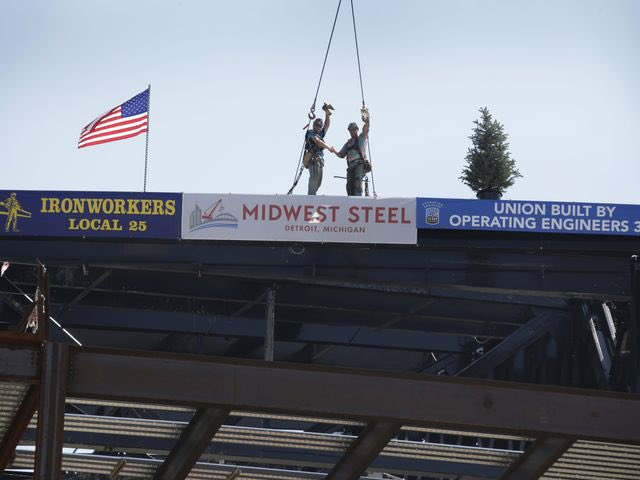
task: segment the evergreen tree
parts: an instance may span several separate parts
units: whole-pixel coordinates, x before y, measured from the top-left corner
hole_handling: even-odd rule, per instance
[[[475,127],[472,134],[469,138],[473,143],[466,156],[466,165],[462,171],[461,180],[480,196],[487,192],[496,192],[498,198],[502,196],[505,190],[514,184],[516,178],[522,176],[517,169],[515,163],[508,150],[509,145],[506,141],[508,137],[504,132],[504,126],[493,119],[488,109],[485,107],[480,109],[481,119],[474,121]]]

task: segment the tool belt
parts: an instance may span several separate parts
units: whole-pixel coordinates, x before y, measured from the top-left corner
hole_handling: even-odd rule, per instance
[[[304,168],[309,168],[309,167],[313,162],[318,160],[318,159],[322,161],[323,157],[317,153],[312,152],[308,151],[305,151],[305,152],[302,159]]]
[[[362,164],[363,165],[363,169],[365,174],[371,172],[372,169],[370,161],[367,159],[360,158],[352,161],[348,161],[348,166],[349,168],[357,166]]]
[[[309,166],[313,157],[314,156],[312,152],[308,151],[304,152],[303,161],[304,168],[309,168]]]

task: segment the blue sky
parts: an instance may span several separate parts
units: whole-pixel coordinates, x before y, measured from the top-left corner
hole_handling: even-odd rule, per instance
[[[143,185],[145,136],[79,150],[76,145],[81,128],[98,115],[152,85],[148,191],[285,194],[291,185],[298,160],[307,113],[315,92],[337,0],[127,1],[3,0],[0,4],[0,125],[1,189],[140,191]],[[371,110],[371,150],[376,190],[380,196],[473,198],[473,193],[458,180],[479,107],[487,106],[509,135],[511,153],[523,175],[504,197],[515,199],[639,203],[640,165],[637,144],[640,131],[640,2],[632,0],[386,0],[355,0],[366,103]],[[318,101],[329,101],[337,108],[326,141],[339,148],[348,138],[347,123],[357,119],[361,101],[348,0],[344,0]],[[332,178],[346,173],[344,161],[328,154],[321,194],[344,195],[344,180]],[[306,193],[307,172],[294,193]]]

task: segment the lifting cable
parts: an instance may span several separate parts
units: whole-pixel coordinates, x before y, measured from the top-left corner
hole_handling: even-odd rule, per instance
[[[315,117],[315,108],[328,56],[329,53],[342,0],[339,0],[334,19],[329,40],[326,51],[320,75],[313,102],[310,108],[308,115],[309,120],[303,130],[308,129],[312,121]],[[364,93],[357,32],[353,0],[350,0],[355,44],[362,103],[362,109],[366,112],[366,107]],[[294,177],[293,185],[287,193],[287,195],[291,194],[297,185],[304,171],[304,166],[302,162],[306,141],[306,137],[303,141],[298,163]],[[370,172],[372,185],[373,194],[374,198],[377,198],[373,173],[373,164],[371,158],[369,138],[367,141],[367,149],[369,162],[372,168]],[[368,192],[368,184],[365,176],[365,182]]]
[[[326,64],[332,41],[337,20],[341,5],[342,0],[339,0],[334,19],[321,71],[313,102],[310,108],[308,115],[309,119],[307,124],[302,130],[307,130],[315,116],[315,111],[316,103],[320,88]],[[306,140],[306,137],[303,141],[298,163],[296,168],[297,172],[294,177],[293,185],[287,193],[287,195],[291,194],[296,186],[304,170],[304,166],[302,162]]]
[[[363,86],[362,75],[359,52],[358,39],[356,27],[356,23],[354,9],[353,0],[351,0],[351,7],[353,26],[354,35],[357,58],[357,62],[358,68],[362,102],[362,107],[366,112],[366,106],[365,102]],[[370,147],[370,142],[368,137],[367,139],[367,147],[368,157],[371,167],[371,171],[369,172],[371,176],[372,187],[374,199],[378,197],[376,192],[373,171],[373,163],[371,158]]]

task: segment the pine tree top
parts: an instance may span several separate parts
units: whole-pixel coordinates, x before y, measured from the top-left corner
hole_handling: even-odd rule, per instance
[[[473,134],[468,138],[472,141],[472,145],[468,150],[466,157],[466,164],[462,171],[460,179],[476,193],[484,191],[495,191],[502,195],[506,189],[514,184],[515,179],[522,176],[516,168],[515,160],[511,157],[508,149],[509,145],[507,141],[508,136],[504,131],[504,126],[493,118],[487,107],[479,109],[482,118],[474,120]]]

